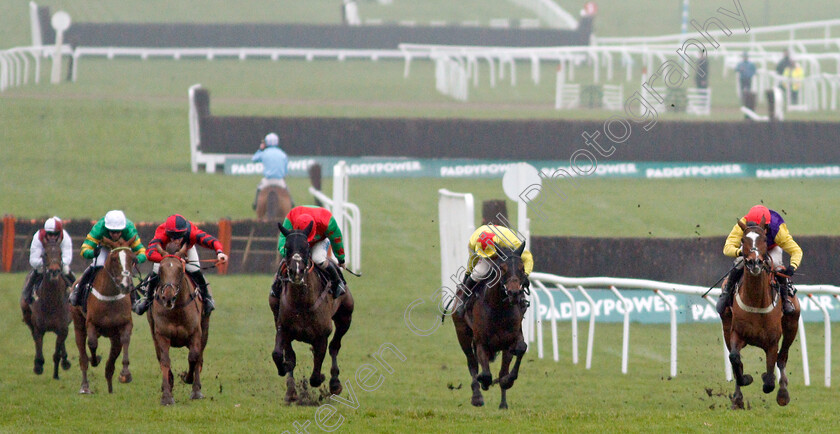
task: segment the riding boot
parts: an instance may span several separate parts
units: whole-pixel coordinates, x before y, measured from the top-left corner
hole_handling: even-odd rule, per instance
[[[206,280],[203,274],[200,270],[190,272],[189,270],[187,273],[198,286],[199,292],[204,302],[204,316],[209,316],[211,312],[216,308]]]
[[[138,315],[143,315],[150,307],[154,298],[154,292],[159,281],[159,274],[153,272],[148,275],[145,283],[146,287],[146,291],[145,296],[134,302],[131,309]]]
[[[69,297],[70,305],[77,306],[81,306],[84,300],[86,300],[89,293],[89,287],[97,271],[103,267],[91,265],[86,268],[78,285],[74,286]]]
[[[783,314],[787,315],[792,313],[795,311],[795,307],[791,299],[792,293],[790,290],[790,283],[788,278],[777,276],[778,283],[780,296],[782,300],[782,306]]]
[[[255,210],[257,209],[257,204],[259,195],[261,190],[258,188],[255,195],[254,200],[252,204],[252,209]]]
[[[743,274],[743,268],[734,267],[730,272],[727,278],[726,283],[716,304],[716,309],[721,317],[727,307],[731,306],[734,289],[737,283],[741,278]]]
[[[461,292],[465,298],[461,302],[456,310],[456,314],[463,316],[468,309],[471,309],[473,302],[474,298],[474,294],[473,290],[478,282],[474,280],[468,275],[466,275],[462,283],[463,288]]]
[[[27,304],[31,304],[34,300],[33,293],[34,295],[34,288],[39,284],[42,279],[43,275],[35,269],[33,269],[27,274],[24,285],[21,297]]]
[[[337,265],[331,262],[329,262],[325,270],[328,274],[331,280],[332,294],[333,298],[335,299],[342,295],[346,292],[345,284],[342,277]]]

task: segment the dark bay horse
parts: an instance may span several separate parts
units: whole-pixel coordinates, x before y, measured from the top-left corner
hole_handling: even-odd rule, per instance
[[[309,380],[311,386],[317,388],[324,382],[325,377],[321,370],[327,348],[327,343],[334,322],[335,332],[329,344],[329,351],[332,361],[329,386],[331,394],[339,395],[343,389],[339,377],[339,368],[337,362],[337,356],[341,347],[341,340],[350,327],[354,305],[354,301],[349,289],[340,298],[334,299],[316,271],[310,256],[310,250],[307,238],[312,222],[304,231],[289,231],[280,225],[280,231],[286,236],[284,265],[278,273],[278,277],[282,282],[282,290],[279,297],[269,296],[269,304],[274,316],[276,331],[275,347],[271,355],[280,376],[287,375],[287,385],[286,402],[292,402],[297,400],[293,371],[296,365],[296,356],[292,346],[292,341],[301,341],[311,345],[313,354],[313,370]]]
[[[133,325],[131,313],[131,299],[130,294],[134,289],[134,278],[138,263],[136,256],[130,247],[135,239],[114,242],[106,238],[101,243],[110,250],[103,268],[98,271],[91,284],[91,289],[83,306],[71,308],[74,324],[76,343],[80,355],[79,362],[82,373],[82,380],[79,394],[92,394],[87,375],[88,363],[94,367],[98,366],[102,358],[97,353],[99,336],[110,338],[111,346],[105,369],[105,374],[109,393],[113,393],[112,379],[115,371],[116,359],[123,353],[122,369],[119,375],[120,383],[129,383],[133,380],[129,368],[130,361],[128,352]],[[91,351],[89,357],[85,346]]]
[[[166,249],[173,254],[166,254],[160,262],[159,271],[160,278],[148,316],[156,353],[160,366],[162,377],[162,390],[161,405],[171,405],[175,403],[172,393],[174,378],[171,368],[170,347],[188,347],[189,371],[180,376],[185,383],[193,385],[190,399],[202,399],[200,375],[203,365],[203,353],[207,345],[209,329],[209,315],[203,315],[203,302],[197,291],[196,286],[185,272],[188,244],[181,245],[176,252],[173,246],[178,244],[174,242]]]
[[[269,185],[260,190],[257,200],[257,204],[256,211],[258,219],[265,222],[282,220],[288,214],[292,207],[292,201],[288,190],[278,185]]]
[[[744,374],[740,351],[747,345],[757,346],[765,351],[766,371],[762,376],[764,394],[774,391],[776,379],[774,369],[777,365],[780,371],[779,388],[776,400],[781,407],[789,404],[790,398],[787,388],[788,380],[785,371],[789,349],[797,334],[800,311],[799,303],[796,297],[791,297],[796,312],[783,316],[779,294],[771,284],[773,269],[783,264],[773,264],[767,253],[766,225],[762,217],[761,225],[738,223],[744,233],[741,243],[744,261],[745,271],[739,285],[735,290],[734,301],[731,307],[721,316],[723,331],[736,382],[735,391],[732,400],[732,409],[744,408],[741,387],[751,384],[753,380],[752,375]],[[783,339],[779,349],[779,339]]]
[[[60,241],[43,242],[44,251],[43,255],[44,277],[34,291],[35,299],[31,305],[21,298],[20,304],[24,322],[29,328],[35,343],[34,372],[40,376],[43,372],[43,366],[45,362],[42,350],[43,344],[43,338],[46,332],[54,332],[56,336],[55,350],[53,356],[54,366],[53,379],[59,379],[58,371],[59,363],[65,371],[70,368],[65,343],[69,331],[70,315],[66,291],[68,285],[62,274],[63,263]]]
[[[519,298],[524,296],[522,286],[526,277],[521,255],[525,247],[524,241],[515,251],[499,249],[499,258],[495,260],[492,275],[474,287],[477,293],[473,295],[476,299],[471,310],[464,311],[463,315],[453,314],[452,318],[460,345],[467,359],[468,367],[472,380],[471,386],[473,393],[471,403],[475,406],[483,406],[484,402],[479,386],[487,391],[492,383],[492,376],[489,365],[499,351],[502,351],[502,362],[497,381],[501,389],[501,398],[500,409],[507,409],[506,390],[511,388],[517,378],[522,357],[527,349],[522,332],[521,324],[524,312],[519,303]],[[512,371],[508,371],[513,357],[517,357]],[[482,373],[477,372],[480,364]]]

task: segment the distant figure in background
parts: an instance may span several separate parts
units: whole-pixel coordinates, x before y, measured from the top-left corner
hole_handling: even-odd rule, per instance
[[[257,188],[252,208],[257,210],[257,200],[262,189],[271,185],[275,185],[284,189],[288,189],[284,179],[288,171],[288,166],[289,160],[287,155],[283,150],[279,148],[279,139],[278,135],[272,132],[267,135],[261,143],[259,149],[252,157],[252,162],[263,162],[263,177]]]
[[[700,58],[698,63],[698,67],[695,78],[696,83],[696,87],[700,89],[704,89],[708,88],[708,57],[705,51],[703,51]]]
[[[747,92],[751,91],[752,80],[756,72],[756,67],[754,63],[749,60],[748,51],[743,53],[742,61],[737,65],[735,69],[739,76],[739,86],[742,96]]]
[[[776,70],[777,74],[781,76],[784,75],[785,69],[791,66],[792,61],[790,57],[790,51],[785,48],[783,57],[780,61],[776,66]]]
[[[34,289],[43,280],[44,268],[43,258],[44,250],[43,246],[45,242],[59,242],[62,252],[62,261],[63,265],[62,272],[69,287],[75,280],[75,277],[69,268],[72,261],[72,242],[70,237],[66,230],[64,230],[62,220],[58,217],[53,217],[46,220],[44,227],[34,234],[30,247],[30,257],[29,261],[32,269],[26,277],[21,297],[28,304],[33,303],[33,295]]]
[[[804,76],[804,71],[798,61],[791,61],[790,65],[783,71],[783,76],[788,79],[787,83],[790,87],[790,103],[794,105],[798,104],[798,96]]]

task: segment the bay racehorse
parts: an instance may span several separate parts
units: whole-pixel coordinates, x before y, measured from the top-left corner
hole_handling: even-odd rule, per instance
[[[109,393],[113,393],[112,382],[116,360],[122,352],[123,357],[122,368],[118,378],[121,383],[129,383],[133,380],[129,368],[130,360],[128,351],[133,327],[131,312],[131,293],[134,289],[134,279],[135,273],[139,274],[137,258],[130,246],[135,241],[135,237],[127,241],[120,240],[115,242],[103,237],[102,246],[110,250],[104,265],[97,273],[92,281],[90,291],[81,306],[72,306],[71,311],[74,323],[75,337],[80,357],[79,362],[82,373],[80,394],[92,394],[87,376],[88,364],[94,367],[98,366],[102,358],[97,354],[99,336],[109,338],[111,345],[105,368],[105,375]],[[91,351],[89,357],[86,347]]]
[[[325,378],[321,371],[327,348],[327,343],[334,322],[335,332],[329,344],[329,351],[332,361],[329,386],[331,394],[339,395],[342,391],[337,360],[342,338],[350,327],[354,305],[354,301],[349,289],[337,299],[333,299],[310,257],[310,248],[307,237],[313,223],[302,231],[296,230],[289,231],[279,224],[280,231],[286,236],[285,247],[286,254],[274,285],[282,288],[279,293],[275,292],[269,296],[269,305],[273,313],[276,330],[275,347],[271,355],[280,376],[286,375],[287,390],[285,400],[290,403],[297,400],[293,372],[296,365],[296,356],[292,346],[292,341],[300,341],[310,344],[313,352],[313,370],[309,380],[311,386],[317,388],[324,382]]]
[[[502,351],[502,362],[497,381],[501,389],[501,398],[500,409],[507,409],[506,390],[511,388],[517,378],[522,357],[527,349],[521,327],[524,311],[518,300],[525,295],[522,288],[526,278],[521,255],[525,247],[524,241],[516,250],[512,251],[499,248],[497,256],[491,268],[491,275],[474,287],[476,299],[472,307],[461,314],[456,312],[452,317],[459,343],[467,359],[468,367],[472,380],[471,386],[473,393],[471,403],[475,406],[483,406],[484,402],[479,386],[486,391],[492,383],[489,363],[494,360],[498,352]],[[508,370],[514,355],[516,359],[512,372]],[[477,372],[480,364],[481,372]]]
[[[60,241],[43,241],[43,253],[44,275],[34,292],[34,300],[31,305],[22,298],[20,302],[24,322],[30,329],[35,345],[34,372],[40,376],[43,372],[43,366],[45,362],[42,350],[43,344],[43,338],[46,332],[52,332],[56,334],[55,350],[53,356],[54,366],[53,379],[59,379],[58,371],[59,363],[65,371],[70,368],[65,343],[69,331],[70,315],[66,291],[68,283],[63,276],[62,271],[63,265]]]
[[[257,200],[256,213],[259,220],[265,222],[282,220],[288,214],[292,207],[292,201],[287,188],[277,185],[268,185],[260,190]]]
[[[797,334],[800,311],[799,301],[795,296],[791,298],[796,310],[792,314],[783,315],[778,291],[786,288],[775,289],[776,285],[771,283],[775,268],[784,264],[773,264],[767,252],[766,225],[763,218],[759,225],[737,222],[744,232],[741,242],[745,271],[735,293],[731,308],[725,310],[721,317],[724,336],[736,381],[735,392],[732,398],[732,409],[744,409],[743,396],[740,387],[750,385],[753,380],[752,376],[744,373],[741,357],[741,350],[747,345],[759,347],[765,351],[766,371],[762,376],[764,394],[774,391],[776,379],[774,369],[777,365],[780,371],[779,388],[776,399],[778,404],[782,406],[789,404],[790,398],[787,388],[788,380],[785,372],[789,349]],[[779,339],[782,338],[781,349],[779,345]]]
[[[156,353],[160,366],[162,377],[162,388],[161,405],[174,405],[172,390],[174,381],[171,367],[170,348],[188,347],[188,371],[180,376],[185,383],[192,384],[191,400],[204,398],[201,389],[200,373],[203,367],[203,353],[207,344],[209,329],[209,315],[203,315],[203,301],[198,293],[196,286],[185,272],[188,245],[184,243],[181,247],[177,242],[171,242],[167,249],[170,254],[160,251],[164,255],[159,266],[159,281],[148,317]],[[152,296],[151,290],[148,296]]]

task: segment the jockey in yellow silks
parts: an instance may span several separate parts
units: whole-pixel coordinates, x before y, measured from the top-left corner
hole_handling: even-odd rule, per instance
[[[482,281],[490,275],[491,269],[494,265],[492,260],[498,256],[497,247],[512,251],[520,247],[522,242],[514,232],[505,226],[491,225],[482,225],[474,231],[469,240],[470,257],[468,263],[467,270],[462,283],[461,292],[468,298],[458,307],[458,313],[463,314],[467,307],[467,302],[472,300],[473,289],[477,283]],[[525,248],[521,255],[526,276],[523,287],[527,288],[531,285],[527,276],[532,272],[534,264],[532,254]],[[527,308],[527,300],[522,300],[524,304],[523,309]]]

